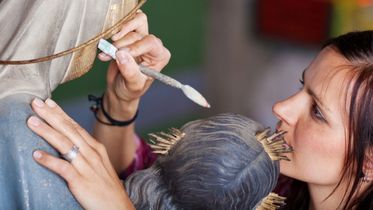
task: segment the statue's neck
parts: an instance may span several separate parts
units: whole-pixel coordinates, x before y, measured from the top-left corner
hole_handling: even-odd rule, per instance
[[[23,94],[30,95],[34,97],[45,98],[50,97],[51,91],[55,88],[51,86],[49,80],[48,68],[42,65],[38,64],[33,64],[29,65],[25,65],[13,66],[9,65],[2,68],[0,68],[0,98],[5,98],[5,97],[17,94]]]

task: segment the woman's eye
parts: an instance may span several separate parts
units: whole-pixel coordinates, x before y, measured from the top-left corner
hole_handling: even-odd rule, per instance
[[[299,88],[299,90],[302,90],[304,86],[304,82],[303,79],[299,79],[299,81],[301,85]]]
[[[303,87],[304,85],[304,81],[301,77],[301,79],[299,79],[299,81]]]
[[[313,113],[311,113],[313,117],[315,117],[317,119],[325,122],[326,121],[324,117],[316,103],[315,102],[312,106],[312,110],[310,111]]]

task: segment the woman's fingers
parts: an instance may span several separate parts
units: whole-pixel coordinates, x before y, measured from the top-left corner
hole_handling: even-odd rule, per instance
[[[133,57],[125,50],[119,50],[116,55],[117,57],[117,64],[119,68],[120,73],[123,79],[122,81],[117,81],[117,84],[124,87],[130,91],[131,91],[131,94],[136,95],[140,94],[143,90],[144,85],[148,78],[146,75],[142,74],[137,63],[135,61]]]
[[[60,152],[63,154],[69,154],[74,145],[83,145],[78,150],[75,157],[71,157],[70,163],[62,159],[53,156],[42,151],[35,151],[33,154],[34,158],[38,163],[59,175],[67,181],[69,188],[76,198],[85,209],[127,209],[129,202],[122,185],[109,161],[106,151],[101,144],[97,144],[96,148],[84,142],[89,139],[94,142],[95,140],[62,111],[53,101],[47,100],[45,103],[39,99],[32,102],[33,110],[49,123],[44,122],[34,116],[30,117],[27,122],[28,126],[37,134],[43,138]]]
[[[63,178],[70,184],[76,182],[80,177],[80,175],[76,169],[70,164],[66,161],[55,157],[45,152],[41,151],[35,151],[33,154],[34,159],[40,164],[45,167],[57,174]]]
[[[136,42],[137,41],[141,40],[144,36],[136,32],[129,32],[129,33],[125,35],[120,39],[112,43],[117,49],[126,48],[127,46],[132,44]],[[98,54],[98,58],[102,61],[107,62],[105,61],[109,61],[113,58],[112,57],[102,52]]]
[[[103,52],[102,52],[98,54],[98,58],[102,61],[104,62],[109,61],[113,58],[112,57],[108,55]]]
[[[140,10],[139,10],[133,19],[129,21],[124,24],[123,25],[120,31],[111,38],[114,42],[112,43],[118,48],[122,48],[140,39],[148,34],[148,29],[147,16]],[[98,53],[98,58],[102,61],[107,62],[105,61],[110,61],[112,58],[108,55],[104,53],[100,53],[99,55]]]
[[[63,154],[67,152],[75,145],[79,148],[80,154],[72,163],[77,165],[80,172],[82,170],[89,171],[87,163],[91,166],[106,167],[102,165],[102,158],[97,149],[100,148],[99,143],[94,139],[82,128],[65,113],[55,102],[48,98],[45,103],[39,99],[35,99],[32,103],[32,106],[35,112],[46,121],[49,125],[39,120],[35,117],[30,117],[28,123],[30,128],[35,132],[42,137]],[[104,161],[107,165],[108,161]]]
[[[118,69],[109,66],[108,77],[108,83],[120,99],[126,101],[130,101],[139,98],[147,89],[150,85],[153,79],[141,73],[139,67],[134,58],[140,58],[141,64],[146,65],[156,70],[160,71],[168,62],[171,56],[169,52],[158,38],[153,35],[149,35],[139,39],[140,37],[131,33],[133,35],[129,35],[131,40],[124,44],[132,43],[126,46],[126,48],[119,50],[116,55],[116,61]],[[121,73],[114,73],[117,69]]]
[[[162,42],[160,39],[153,35],[149,35],[147,36],[146,36],[142,39],[128,46],[127,47],[131,55],[134,57],[142,56],[142,60],[146,63],[151,67],[155,69],[160,70],[167,64],[171,56],[171,55],[167,48],[164,47]]]
[[[74,144],[65,137],[58,132],[53,129],[48,125],[36,117],[34,116],[33,116],[28,119],[27,123],[31,130],[33,130],[33,131],[44,139],[55,148],[62,154],[66,154],[67,153],[73,148]],[[91,169],[87,163],[84,157],[80,154],[78,154],[71,162],[81,174],[86,173],[91,171]]]
[[[92,171],[87,175],[82,177],[75,167],[64,160],[55,157],[43,151],[35,151],[33,154],[34,159],[40,164],[60,176],[67,181],[70,190],[84,209],[134,209],[121,183],[113,169],[108,171],[104,168],[103,175],[98,175],[99,170]]]
[[[32,116],[28,119],[27,123],[29,127],[32,130],[37,134],[43,138],[50,144],[55,148],[62,154],[64,154],[68,152],[73,146],[72,142],[66,139],[66,137],[57,132],[51,128],[37,117],[36,116]]]
[[[133,19],[127,22],[123,25],[121,30],[111,38],[113,39],[111,40],[116,41],[120,39],[128,33],[132,31],[134,31],[142,35],[146,35],[148,34],[148,30],[147,17],[143,12],[138,12]]]
[[[112,43],[118,49],[127,47],[127,46],[132,44],[137,41],[142,39],[145,36],[135,32],[130,32],[127,34],[122,38]]]
[[[93,142],[88,142],[93,140],[89,139],[84,140],[77,130],[80,126],[63,111],[52,99],[48,99],[44,102],[36,97],[32,102],[32,106],[33,110],[51,126],[72,141],[72,143],[76,145],[81,148],[85,148],[87,143],[90,144]]]

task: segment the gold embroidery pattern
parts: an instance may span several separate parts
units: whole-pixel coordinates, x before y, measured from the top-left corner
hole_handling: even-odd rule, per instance
[[[98,40],[94,43],[74,53],[73,54],[72,61],[62,82],[63,83],[78,78],[88,72],[92,67],[96,56]],[[137,0],[122,0],[118,3],[113,3],[110,5],[102,31],[103,32],[107,30],[116,24],[120,19],[129,14],[132,9],[137,5]],[[107,39],[118,32],[122,28],[118,27],[111,32],[103,38]]]

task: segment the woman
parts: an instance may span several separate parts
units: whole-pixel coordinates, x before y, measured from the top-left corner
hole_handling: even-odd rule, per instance
[[[276,129],[288,131],[284,139],[294,148],[295,152],[288,155],[292,162],[280,162],[281,173],[296,180],[293,185],[288,202],[288,209],[373,209],[373,141],[372,106],[373,100],[372,96],[373,86],[373,31],[349,33],[328,41],[319,54],[303,73],[301,82],[303,86],[301,90],[289,98],[274,105],[273,112],[280,120]]]
[[[286,209],[373,209],[373,151],[373,134],[371,118],[372,91],[373,31],[366,31],[347,34],[327,42],[317,57],[304,72],[301,82],[305,84],[300,91],[289,98],[274,105],[273,109],[274,113],[280,120],[277,129],[286,131],[285,139],[294,149],[294,153],[288,156],[293,161],[287,162],[282,162],[280,166],[281,173],[294,179],[293,184],[290,189]],[[82,149],[92,154],[93,160],[84,160],[82,165],[77,161],[71,164],[40,151],[35,152],[34,156],[37,161],[66,179],[72,191],[79,201],[86,207],[87,197],[99,204],[107,202],[111,205],[116,197],[118,202],[127,202],[126,197],[119,186],[119,182],[110,168],[110,164],[102,146],[96,142],[84,131],[76,126],[51,100],[47,100],[48,108],[37,108],[33,102],[33,108],[50,126],[39,121],[38,126],[33,126],[31,117],[29,121],[30,128],[49,141],[54,141],[59,151],[66,151],[73,146],[71,142],[82,145]],[[106,188],[100,189],[97,185],[106,179],[111,180]],[[128,66],[132,65],[134,71],[138,72],[138,67],[130,58]],[[58,139],[65,139],[70,145],[58,145]],[[108,198],[112,192],[111,200],[95,197],[103,193],[104,198]],[[56,124],[51,118],[61,119],[63,123]],[[91,162],[89,169],[85,169],[87,162]],[[153,48],[147,44],[145,48]],[[164,54],[159,49],[157,53]]]

